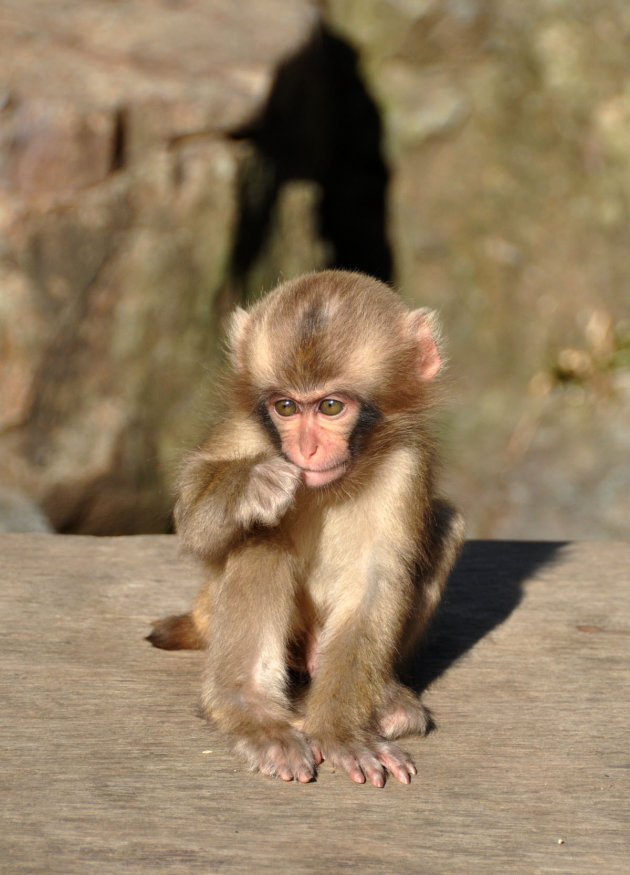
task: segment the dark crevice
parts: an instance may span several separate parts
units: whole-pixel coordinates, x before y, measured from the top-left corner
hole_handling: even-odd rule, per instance
[[[110,172],[115,172],[124,168],[126,164],[127,136],[127,123],[126,114],[123,109],[119,109],[116,113],[112,145]]]
[[[325,42],[328,65],[335,74],[331,78],[331,138],[333,154],[322,181],[324,196],[322,204],[321,225],[323,236],[333,243],[335,254],[335,266],[362,270],[385,281],[392,279],[392,256],[386,233],[386,197],[389,174],[381,153],[382,126],[376,106],[358,75],[356,53],[352,48],[338,39],[329,36]]]
[[[360,76],[356,50],[323,27],[307,46],[280,67],[265,110],[261,116],[232,134],[235,139],[246,139],[254,146],[254,156],[243,172],[240,191],[241,217],[232,262],[233,277],[242,282],[268,239],[273,208],[282,186],[292,180],[310,180],[319,184],[322,193],[318,215],[319,231],[331,255],[326,266],[364,271],[388,282],[392,277],[392,258],[386,232],[386,199],[389,174],[381,152],[382,127],[377,108]]]

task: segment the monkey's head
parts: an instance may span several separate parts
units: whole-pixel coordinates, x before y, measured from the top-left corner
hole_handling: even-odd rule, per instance
[[[288,459],[303,470],[306,486],[319,487],[335,482],[354,466],[373,434],[410,415],[418,415],[427,404],[427,386],[442,367],[432,314],[425,310],[409,311],[395,293],[381,282],[361,274],[342,271],[325,271],[306,275],[282,284],[248,311],[238,309],[233,316],[229,339],[235,375],[236,400],[244,409],[258,415],[277,447]]]

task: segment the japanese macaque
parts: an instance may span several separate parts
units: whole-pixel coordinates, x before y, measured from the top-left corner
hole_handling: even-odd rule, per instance
[[[434,315],[426,310],[409,311],[393,291],[379,281],[357,273],[325,270],[284,283],[248,311],[237,309],[230,325],[231,374],[225,385],[226,413],[201,446],[185,459],[174,516],[182,546],[204,561],[205,582],[191,613],[155,622],[149,641],[162,649],[198,648],[206,651],[202,696],[203,712],[230,735],[252,768],[283,779],[311,782],[322,760],[347,773],[353,781],[383,787],[388,772],[405,785],[417,771],[411,759],[393,739],[427,731],[431,718],[417,695],[398,680],[397,671],[432,617],[464,537],[462,518],[434,492],[435,453],[427,422],[441,361]]]

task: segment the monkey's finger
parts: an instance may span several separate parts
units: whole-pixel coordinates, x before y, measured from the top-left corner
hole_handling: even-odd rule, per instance
[[[386,780],[386,774],[384,769],[379,760],[373,755],[371,751],[366,751],[357,756],[361,768],[370,783],[377,788],[381,788],[385,786]]]
[[[282,748],[279,744],[275,744],[268,747],[263,753],[258,764],[258,767],[261,773],[268,776],[277,776],[284,780],[288,781],[293,780],[293,775],[289,768],[283,753]]]
[[[277,764],[274,773],[283,780],[289,782],[295,779],[300,783],[309,783],[314,779],[315,773],[313,769],[306,765],[292,767],[289,763],[284,762]]]
[[[366,782],[366,777],[360,766],[356,765],[347,770],[349,776],[355,783],[362,784]]]
[[[379,762],[399,781],[405,784],[410,784],[411,776],[417,774],[417,770],[411,759],[403,752],[393,751],[390,749],[385,749],[379,752],[378,757]]]
[[[292,781],[294,777],[293,773],[285,762],[269,762],[261,763],[259,770],[263,775],[271,777],[278,777],[285,781]]]
[[[296,777],[299,783],[310,783],[314,778],[314,771],[309,769],[303,768],[296,773]]]
[[[409,784],[411,780],[411,773],[408,767],[397,763],[387,763],[385,767],[400,783]]]
[[[315,763],[319,765],[323,762],[324,758],[322,751],[319,745],[313,742],[311,745],[311,749],[314,759]]]
[[[286,781],[297,780],[301,783],[307,783],[313,780],[315,773],[315,765],[312,759],[310,749],[302,739],[291,739],[270,748],[268,753],[275,763],[275,770],[279,777]]]
[[[385,786],[386,776],[384,770],[378,760],[368,751],[362,751],[356,754],[347,754],[341,758],[340,763],[354,782],[362,784],[366,782],[366,780],[374,786],[381,788]]]
[[[363,784],[366,780],[366,775],[357,758],[353,754],[343,753],[329,758],[331,764],[343,769],[355,783]]]
[[[295,775],[288,758],[281,744],[271,744],[264,752],[259,764],[259,770],[264,774],[270,776],[277,776],[285,781],[290,781],[294,780]]]
[[[292,772],[295,778],[301,783],[308,783],[313,780],[315,773],[314,763],[311,762],[310,757],[304,754],[299,750],[290,750],[288,753],[288,761]]]
[[[386,782],[386,776],[384,770],[379,766],[371,766],[369,767],[364,767],[369,780],[374,787],[383,788]]]

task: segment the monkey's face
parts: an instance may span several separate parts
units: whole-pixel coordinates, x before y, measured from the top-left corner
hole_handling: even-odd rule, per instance
[[[350,439],[359,418],[361,406],[355,399],[341,393],[313,394],[296,396],[270,395],[265,404],[270,423],[277,433],[283,454],[303,471],[305,485],[311,487],[321,487],[339,480],[345,473],[351,462]]]
[[[302,470],[304,483],[313,488],[335,483],[353,466],[369,463],[383,435],[405,416],[414,416],[426,407],[426,386],[440,370],[441,360],[427,311],[409,311],[389,288],[374,279],[341,271],[325,271],[284,283],[247,311],[238,308],[233,315],[229,337],[234,375],[231,384],[235,404],[247,415],[255,413],[284,457]]]

